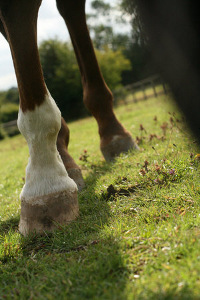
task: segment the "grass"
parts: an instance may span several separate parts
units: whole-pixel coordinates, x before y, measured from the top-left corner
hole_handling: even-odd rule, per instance
[[[28,148],[21,135],[0,142],[0,199],[1,203],[0,214],[0,299],[128,299],[200,299],[200,212],[199,203],[200,195],[199,178],[200,162],[197,154],[200,153],[194,139],[188,132],[180,114],[166,96],[118,107],[116,113],[118,117],[139,143],[140,151],[132,151],[122,155],[113,163],[105,163],[99,151],[99,140],[95,121],[91,117],[69,124],[71,135],[70,153],[81,166],[87,187],[79,194],[80,212],[79,218],[69,226],[60,228],[52,234],[47,234],[43,237],[31,236],[24,238],[18,232],[18,226],[20,210],[19,194],[24,182],[24,175],[28,157]]]

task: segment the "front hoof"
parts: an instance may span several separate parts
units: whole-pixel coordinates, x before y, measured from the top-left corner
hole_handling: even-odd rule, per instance
[[[19,226],[19,230],[21,234],[25,236],[31,233],[42,234],[46,231],[52,231],[58,227],[58,224],[66,225],[77,218],[79,211],[77,196],[77,191],[70,192],[69,191],[65,191],[57,193],[39,197],[32,200],[27,201],[23,197],[21,200],[21,213]]]
[[[134,141],[129,133],[125,134],[127,135],[114,135],[110,141],[106,144],[103,144],[102,142],[101,148],[100,146],[103,155],[106,161],[111,161],[113,160],[122,153],[127,152],[131,149],[139,149],[137,145]]]

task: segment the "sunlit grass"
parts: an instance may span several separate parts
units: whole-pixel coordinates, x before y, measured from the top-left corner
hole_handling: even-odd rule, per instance
[[[118,107],[116,111],[117,116],[138,142],[140,150],[123,154],[113,163],[105,163],[99,150],[99,140],[96,123],[91,117],[68,124],[71,131],[70,153],[83,170],[86,187],[79,195],[80,215],[77,221],[66,227],[60,228],[54,233],[42,237],[32,236],[25,238],[18,233],[18,226],[20,210],[19,194],[24,183],[25,169],[28,158],[28,148],[22,136],[0,141],[0,299],[151,299],[199,299],[200,289],[200,240],[200,211],[199,160],[197,155],[200,151],[183,122],[181,114],[177,112],[169,98],[163,96],[158,98]],[[78,160],[83,153],[87,153],[84,160]]]

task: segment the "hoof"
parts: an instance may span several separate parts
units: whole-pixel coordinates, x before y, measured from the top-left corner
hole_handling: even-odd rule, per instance
[[[21,234],[25,236],[31,233],[43,234],[46,231],[52,231],[58,227],[58,224],[66,225],[77,218],[79,210],[77,196],[77,192],[76,190],[72,192],[65,191],[58,193],[48,195],[35,198],[31,201],[26,201],[23,197],[21,200],[21,213],[19,226],[19,230]]]
[[[78,168],[70,168],[72,169],[68,169],[67,171],[70,178],[74,180],[77,185],[79,193],[85,186],[85,185],[82,174],[81,170]]]
[[[111,140],[105,145],[101,145],[101,150],[104,157],[106,161],[111,161],[113,160],[122,153],[124,152],[128,152],[131,149],[139,149],[137,145],[134,141],[129,133],[125,134],[127,135],[117,135],[113,136]]]

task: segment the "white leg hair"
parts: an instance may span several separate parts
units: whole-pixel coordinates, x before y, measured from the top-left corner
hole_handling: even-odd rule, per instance
[[[65,191],[68,198],[72,195],[72,198],[77,197],[77,187],[75,183],[68,175],[63,163],[57,150],[56,144],[57,136],[61,126],[61,114],[55,102],[49,93],[45,99],[44,103],[41,105],[36,107],[34,111],[29,111],[23,112],[20,108],[18,118],[18,128],[25,138],[28,144],[30,157],[26,170],[26,180],[20,196],[22,204],[31,205],[40,205],[38,206],[47,205],[48,207],[48,194],[50,198],[58,198],[61,193],[63,198]],[[24,229],[26,233],[30,229]],[[39,231],[43,230],[41,227]],[[77,200],[75,200],[77,206]],[[23,234],[23,229],[21,229],[21,230]]]

